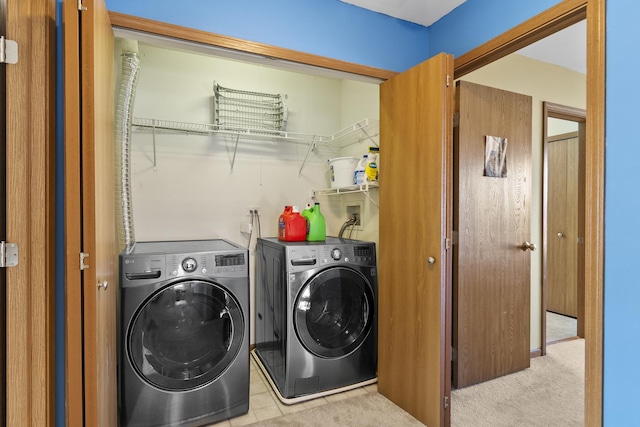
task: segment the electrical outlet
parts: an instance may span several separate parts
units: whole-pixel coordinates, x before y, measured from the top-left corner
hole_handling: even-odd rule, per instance
[[[251,213],[258,214],[260,209],[260,207],[258,206],[249,206],[247,207],[246,216],[251,216]]]

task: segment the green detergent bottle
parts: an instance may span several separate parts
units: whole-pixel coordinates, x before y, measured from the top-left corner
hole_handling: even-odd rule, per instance
[[[309,221],[309,216],[311,212],[311,210],[313,206],[309,203],[307,203],[304,209],[301,213],[301,215],[306,221],[306,235],[308,238],[310,222]]]
[[[326,241],[326,226],[325,219],[320,210],[320,204],[316,202],[313,207],[310,208],[307,213],[308,227],[307,241]]]

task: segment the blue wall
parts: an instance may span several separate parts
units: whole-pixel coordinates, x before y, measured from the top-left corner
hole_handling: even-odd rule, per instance
[[[558,2],[554,0],[521,1],[499,0],[469,0],[440,21],[427,28],[390,18],[333,0],[239,0],[227,1],[195,0],[179,5],[173,0],[106,0],[107,7],[111,10],[165,22],[390,70],[402,71],[441,51],[446,51],[458,56],[476,47]],[[633,82],[631,70],[636,69],[639,48],[634,41],[640,40],[640,3],[629,1],[607,1],[607,111],[605,257],[604,422],[605,426],[634,425],[640,420],[640,387],[640,365],[636,361],[640,345],[636,335],[640,328],[640,282],[634,242],[640,241],[640,232],[636,225],[638,221],[640,177],[635,173],[640,155],[640,145],[635,140],[631,124],[636,122],[634,102],[640,98],[640,87]]]
[[[606,68],[606,141],[605,234],[604,383],[604,426],[640,425],[640,365],[638,358],[640,343],[637,336],[640,329],[640,264],[636,250],[640,235],[638,224],[640,208],[638,164],[640,160],[640,145],[635,138],[634,126],[638,120],[638,110],[637,103],[640,98],[640,88],[635,81],[635,73],[628,73],[640,66],[638,41],[640,37],[640,3],[636,1],[607,1]]]
[[[558,0],[514,1],[504,0],[467,0],[466,2],[429,27],[429,51],[431,56],[441,52],[450,53],[457,57],[490,40],[558,3]]]
[[[389,70],[402,71],[428,58],[428,28],[396,19],[335,0],[237,0],[229,1],[191,0],[186,3],[173,0],[105,0],[109,10],[238,38]]]

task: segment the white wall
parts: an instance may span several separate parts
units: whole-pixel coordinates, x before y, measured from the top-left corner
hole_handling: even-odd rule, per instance
[[[313,190],[330,188],[328,158],[366,153],[369,143],[360,143],[338,152],[319,149],[310,152],[301,172],[300,168],[309,150],[309,145],[262,140],[240,139],[231,169],[236,137],[202,136],[193,134],[156,132],[154,154],[152,133],[134,131],[132,137],[132,186],[135,241],[154,241],[223,238],[250,248],[252,305],[254,292],[254,255],[258,226],[256,221],[252,237],[240,231],[241,223],[249,221],[248,207],[259,207],[261,237],[276,237],[278,218],[286,205],[297,205],[302,209],[306,203],[312,203]],[[378,84],[353,82],[286,71],[198,54],[139,44],[139,46],[141,69],[134,106],[134,117],[207,124],[213,123],[212,97],[214,80],[224,87],[259,92],[286,94],[289,110],[287,131],[311,135],[330,135],[363,118],[378,119]],[[357,239],[378,241],[377,207],[362,193],[337,196],[321,196],[317,198],[327,223],[327,235],[336,235],[347,218],[345,204],[362,204],[364,227],[349,236]],[[119,72],[119,41],[116,45],[116,71]],[[377,201],[378,194],[370,194]],[[254,336],[252,324],[251,343]]]
[[[546,101],[582,109],[586,108],[586,75],[519,55],[513,54],[506,57],[462,77],[463,80],[532,96],[533,100],[532,119],[532,184],[533,188],[531,226],[531,239],[541,249],[531,253],[531,349],[541,348],[541,300],[542,278],[542,204],[543,140],[542,103]]]

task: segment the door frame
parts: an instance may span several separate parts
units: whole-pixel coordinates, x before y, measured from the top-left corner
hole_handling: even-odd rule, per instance
[[[454,60],[454,80],[582,20],[587,20],[587,108],[585,192],[587,196],[585,202],[585,312],[586,361],[585,372],[585,426],[598,426],[602,424],[603,300],[604,196],[605,68],[605,0],[565,0]],[[215,34],[113,12],[109,13],[113,26],[168,37],[284,60],[377,78],[387,79],[395,76],[395,72],[359,65]]]
[[[543,195],[542,199],[543,209],[542,217],[543,221],[542,231],[543,235],[543,257],[542,261],[543,279],[541,298],[541,355],[545,355],[547,346],[546,337],[546,316],[548,291],[547,272],[547,218],[549,209],[548,198],[548,127],[547,118],[555,118],[578,123],[579,128],[578,135],[579,150],[578,175],[578,235],[584,238],[585,226],[584,228],[585,199],[587,195],[585,191],[585,148],[586,110],[544,101],[543,106],[543,144],[544,148],[543,159]],[[585,247],[584,242],[578,246],[577,273],[577,337],[585,337],[585,292],[584,271]]]

